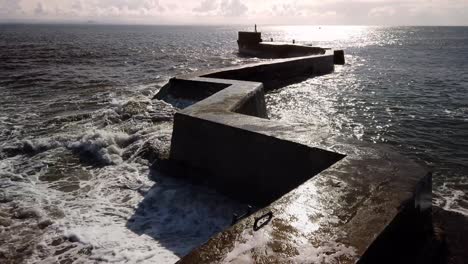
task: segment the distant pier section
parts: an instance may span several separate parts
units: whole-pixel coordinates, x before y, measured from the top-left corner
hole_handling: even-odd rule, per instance
[[[247,56],[252,56],[262,58],[286,58],[307,56],[324,54],[327,49],[306,45],[296,44],[294,40],[292,44],[283,42],[273,42],[273,40],[266,42],[262,40],[261,32],[256,32],[240,31],[238,34],[238,40],[239,54]],[[343,50],[334,50],[334,64],[342,65],[345,64],[345,59]]]

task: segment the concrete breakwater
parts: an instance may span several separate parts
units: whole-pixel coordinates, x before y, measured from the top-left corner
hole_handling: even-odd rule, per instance
[[[319,131],[308,145],[296,141],[305,129],[268,119],[264,97],[264,92],[314,76],[333,72],[337,59],[342,53],[327,49],[314,48],[314,54],[292,58],[204,72],[173,78],[155,97],[171,102],[175,99],[186,101],[188,106],[175,114],[173,134],[169,158],[159,162],[159,169],[208,185],[228,196],[261,208],[221,233],[215,235],[206,243],[181,259],[181,263],[250,262],[362,263],[416,263],[423,260],[422,254],[425,244],[431,189],[430,177],[423,167],[386,147],[337,138]]]
[[[238,32],[238,41],[239,53],[246,56],[252,56],[264,58],[285,58],[315,55],[324,54],[326,49],[305,45],[295,44],[293,39],[293,44],[281,42],[273,42],[273,39],[269,42],[262,41],[261,32]],[[343,50],[334,50],[334,63],[341,65],[345,64],[344,54]]]
[[[265,205],[275,200],[313,175],[341,159],[343,155],[322,149],[308,147],[280,138],[285,134],[294,135],[294,131],[287,125],[267,119],[264,97],[264,90],[270,90],[280,86],[287,80],[293,80],[301,77],[329,73],[333,71],[333,52],[327,51],[323,55],[298,58],[225,69],[220,71],[203,73],[200,77],[196,75],[173,78],[161,91],[157,96],[160,98],[171,97],[188,100],[203,100],[176,113],[174,120],[174,128],[171,146],[170,159],[189,167],[203,171],[203,181],[235,199],[257,205]],[[285,182],[281,175],[295,175]]]

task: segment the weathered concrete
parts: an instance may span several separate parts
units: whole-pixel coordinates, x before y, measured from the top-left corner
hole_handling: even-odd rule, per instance
[[[221,262],[260,263],[420,263],[415,260],[425,235],[424,214],[414,204],[415,188],[426,173],[424,169],[393,152],[373,148],[363,145],[353,145],[359,149],[359,153],[349,155],[273,203],[212,238],[205,244],[182,259],[179,263],[217,263]],[[274,213],[271,222],[259,230],[254,231],[254,220],[268,212]]]
[[[278,135],[285,132],[289,133],[295,130],[286,125],[257,117],[266,117],[263,89],[260,83],[215,79],[208,79],[212,82],[229,83],[230,87],[219,92],[210,97],[179,112],[175,116],[170,158],[188,166],[204,170],[203,181],[223,193],[241,201],[257,205],[265,205],[272,202],[310,178],[311,176],[328,167],[345,156],[340,154],[281,139]],[[208,82],[206,78],[193,79]]]
[[[191,174],[191,179],[201,181],[238,200],[258,205],[267,205],[345,156],[320,149],[312,148],[293,142],[277,138],[280,133],[290,133],[295,130],[287,125],[260,118],[267,118],[264,96],[264,88],[273,89],[283,85],[285,80],[296,80],[307,76],[325,74],[334,71],[333,51],[328,50],[323,54],[254,64],[200,73],[196,75],[190,75],[174,78],[157,94],[155,98],[167,100],[173,98],[201,101],[175,114],[170,159],[180,167],[189,167],[197,171],[201,177]],[[288,179],[284,180],[286,174]]]
[[[278,59],[273,62],[264,62],[238,66],[228,67],[221,69],[208,70],[173,78],[161,89],[155,97],[157,99],[167,100],[171,97],[198,101],[207,97],[231,85],[225,82],[223,83],[207,81],[205,82],[194,82],[193,80],[200,77],[246,81],[259,82],[263,84],[265,91],[267,91],[306,79],[312,76],[327,74],[334,71],[334,54],[332,50],[325,50],[325,54],[307,56],[287,59]]]
[[[393,263],[405,263],[395,257],[398,253],[421,244],[426,226],[424,220],[430,207],[431,179],[423,167],[385,147],[337,138],[320,131],[314,134],[308,145],[297,141],[306,133],[306,129],[266,119],[267,115],[264,98],[264,91],[281,86],[282,79],[297,80],[311,75],[332,72],[335,58],[333,50],[326,50],[324,54],[275,61],[189,75],[172,79],[155,98],[166,99],[173,97],[198,101],[175,114],[170,160],[160,163],[160,168],[169,173],[175,169],[185,168],[183,176],[208,185],[229,196],[264,208],[211,238],[208,242],[182,259],[181,263],[253,262],[268,263],[334,263]],[[269,218],[265,225],[255,223]],[[378,256],[386,256],[383,261]]]

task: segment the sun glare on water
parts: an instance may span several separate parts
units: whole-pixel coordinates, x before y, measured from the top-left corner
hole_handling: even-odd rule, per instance
[[[262,29],[265,33],[263,38],[268,41],[272,37],[274,41],[287,42],[294,40],[299,43],[308,44],[312,43],[314,45],[318,43],[322,44],[333,44],[333,47],[341,46],[340,44],[346,45],[346,44],[359,42],[364,44],[368,42],[369,35],[374,31],[373,27],[365,26],[322,26],[314,25],[316,26],[305,25],[303,26],[275,26],[263,28]]]

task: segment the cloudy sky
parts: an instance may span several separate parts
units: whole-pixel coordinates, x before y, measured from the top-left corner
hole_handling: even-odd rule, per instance
[[[186,0],[0,0],[0,22],[11,21],[42,22],[82,22],[93,21],[99,23],[171,24],[302,24],[325,25],[342,24],[361,25],[468,25],[468,0],[334,0]]]

